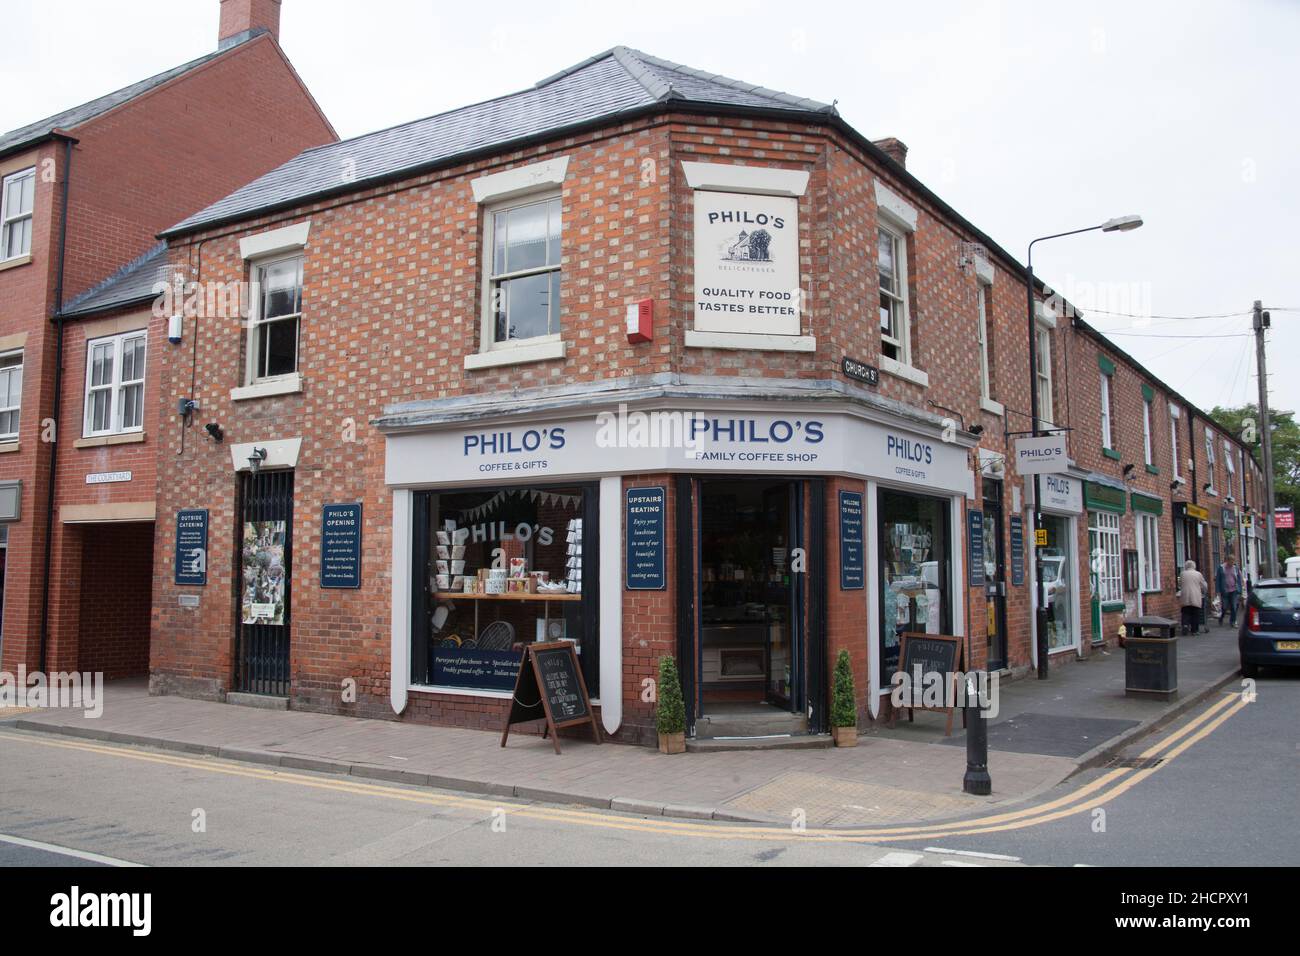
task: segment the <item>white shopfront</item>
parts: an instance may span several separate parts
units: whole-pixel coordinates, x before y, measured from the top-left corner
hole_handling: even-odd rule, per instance
[[[1079,650],[1081,637],[1081,577],[1079,562],[1078,516],[1083,513],[1083,477],[1070,474],[1052,473],[1041,475],[1043,525],[1047,533],[1047,546],[1030,548],[1029,584],[1037,583],[1037,562],[1041,561],[1048,614],[1048,641],[1049,655]],[[1027,482],[1030,514],[1025,527],[1032,528],[1033,482]],[[1039,588],[1031,586],[1032,606],[1036,611],[1039,601]],[[1037,649],[1035,644],[1033,651],[1036,666]]]

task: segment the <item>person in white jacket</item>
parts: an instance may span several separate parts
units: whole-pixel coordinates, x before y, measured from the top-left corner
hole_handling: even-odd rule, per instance
[[[1206,593],[1207,583],[1204,577],[1196,568],[1195,562],[1189,559],[1185,562],[1184,569],[1179,576],[1178,583],[1181,601],[1181,630],[1183,634],[1197,633],[1200,628],[1203,599]]]

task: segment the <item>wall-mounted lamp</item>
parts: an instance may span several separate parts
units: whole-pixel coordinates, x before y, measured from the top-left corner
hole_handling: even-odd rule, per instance
[[[252,473],[256,474],[259,472],[261,465],[267,458],[267,452],[265,448],[255,447],[248,459]]]
[[[224,432],[218,422],[210,422],[205,425],[205,429],[214,442],[218,443],[222,443],[224,438]]]

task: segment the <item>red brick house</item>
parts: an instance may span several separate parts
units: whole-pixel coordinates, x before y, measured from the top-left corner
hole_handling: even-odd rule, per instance
[[[206,315],[185,327],[203,343],[163,351],[160,415],[195,397],[225,440],[197,442],[170,428],[159,443],[151,686],[156,693],[271,698],[288,707],[497,728],[506,712],[522,644],[541,638],[573,639],[605,729],[626,742],[652,739],[656,658],[679,658],[692,736],[824,732],[832,662],[841,649],[851,658],[863,721],[883,716],[902,633],[956,635],[969,665],[1023,674],[1034,661],[1031,624],[1035,552],[1025,483],[1014,468],[1010,435],[1027,430],[1031,388],[1025,346],[1025,269],[906,170],[902,143],[866,140],[826,104],[764,89],[617,47],[508,96],[310,151],[167,230],[171,262],[204,287],[252,287],[248,315]],[[1070,472],[1051,491],[1057,537],[1038,554],[1059,584],[1056,654],[1086,654],[1089,550],[1083,484],[1107,485],[1109,457],[1094,462],[1072,432]],[[1071,386],[1087,327],[1042,305],[1040,323],[1046,422],[1087,420]],[[1163,477],[1111,489],[1129,516],[1131,493],[1157,493]],[[207,558],[202,581],[189,568],[195,552]]]
[[[177,427],[175,416],[160,417],[158,384],[167,323],[150,309],[167,266],[157,232],[308,148],[338,138],[278,44],[280,0],[221,0],[218,46],[211,54],[0,137],[3,232],[0,251],[0,371],[7,403],[0,419],[0,485],[4,499],[0,536],[6,544],[0,593],[0,669],[101,670],[109,677],[147,674],[156,464],[160,429]]]

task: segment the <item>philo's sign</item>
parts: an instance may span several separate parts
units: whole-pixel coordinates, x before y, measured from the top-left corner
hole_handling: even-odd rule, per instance
[[[797,335],[800,331],[800,285],[797,200],[793,198],[715,192],[698,189],[694,194],[695,222],[694,247],[695,331]]]
[[[1082,490],[1082,481],[1062,474],[1049,473],[1041,476],[1039,482],[1042,495],[1041,510],[1061,513],[1078,514],[1083,511]]]
[[[1018,438],[1015,442],[1015,459],[1017,472],[1021,475],[1045,474],[1059,472],[1067,463],[1066,440],[1064,435]]]

